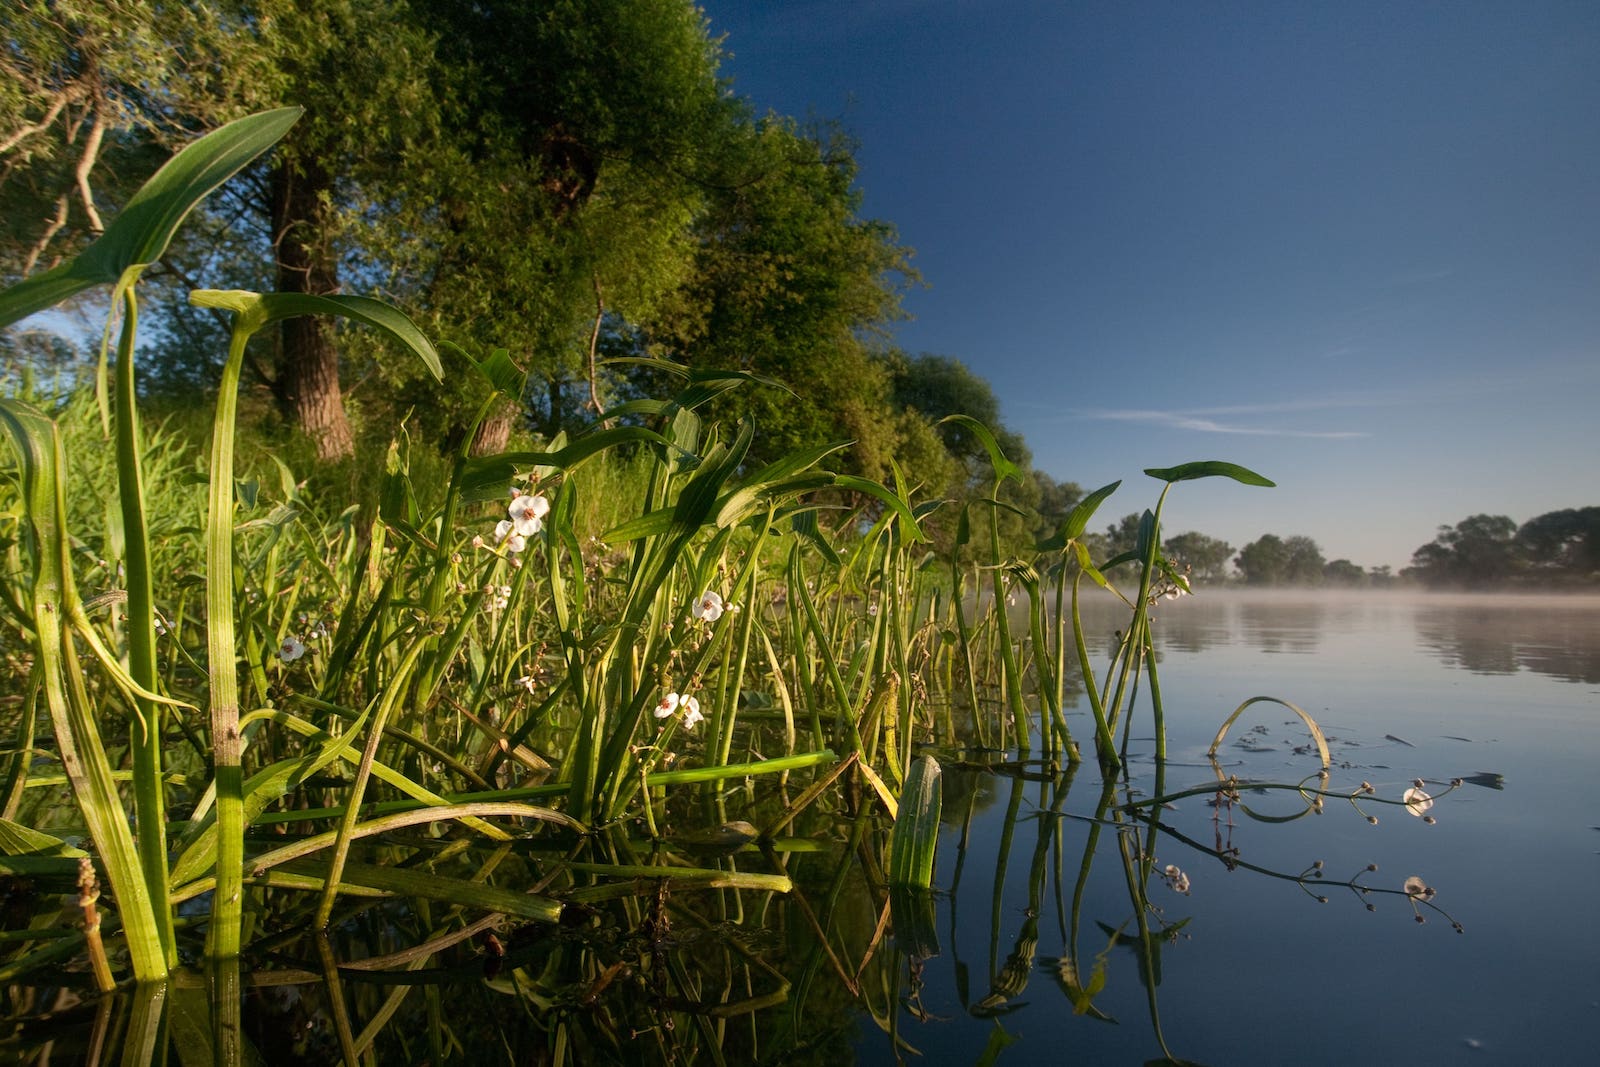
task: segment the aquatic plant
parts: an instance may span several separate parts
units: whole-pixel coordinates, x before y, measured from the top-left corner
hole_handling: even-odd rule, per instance
[[[373,1004],[364,1030],[350,1016],[353,951],[365,923],[415,944],[378,954],[396,976],[477,937],[495,990],[564,1005],[568,990],[642,981],[656,999],[705,997],[667,932],[692,920],[676,898],[705,893],[723,912],[767,914],[775,894],[793,894],[809,946],[803,968],[788,977],[730,943],[715,964],[724,999],[694,1019],[697,1038],[661,1037],[663,1057],[724,1046],[723,1022],[783,1004],[799,1015],[829,971],[897,1035],[900,959],[937,951],[930,889],[941,827],[941,763],[921,749],[937,741],[954,765],[1017,751],[1012,807],[1025,779],[1059,783],[1055,811],[1081,758],[1065,718],[1074,665],[1090,705],[1104,793],[1093,831],[1115,824],[1132,901],[1145,902],[1151,877],[1187,887],[1189,873],[1154,865],[1159,819],[1145,803],[1113,804],[1141,682],[1148,686],[1159,762],[1166,742],[1150,606],[1190,590],[1181,566],[1160,554],[1160,511],[1174,483],[1216,476],[1270,486],[1253,471],[1217,461],[1146,471],[1164,486],[1133,551],[1096,563],[1083,535],[1117,482],[1090,494],[1030,557],[1001,557],[1001,487],[1017,470],[981,423],[954,416],[989,452],[989,496],[962,505],[947,558],[931,555],[923,521],[948,502],[925,499],[897,467],[892,487],[827,469],[841,442],[754,464],[755,425],[714,420],[716,398],[754,383],[752,375],[638,359],[677,392],[613,407],[590,432],[533,449],[472,456],[466,432],[440,485],[419,476],[406,428],[396,426],[376,504],[327,513],[277,457],[246,473],[236,456],[241,372],[250,339],[285,317],[331,314],[372,330],[435,376],[474,375],[487,390],[478,421],[500,397],[521,397],[526,378],[503,349],[483,355],[427,338],[398,310],[372,298],[196,290],[190,301],[224,315],[232,328],[203,471],[203,509],[139,418],[135,360],[138,279],[200,199],[271,146],[299,116],[288,109],[242,119],[179,152],[78,259],[0,294],[0,326],[101,285],[113,287],[100,408],[118,486],[106,536],[91,534],[78,475],[96,456],[68,456],[61,443],[82,410],[2,400],[16,523],[0,582],[19,705],[0,836],[7,870],[78,880],[84,927],[20,949],[3,964],[9,976],[38,974],[81,948],[103,990],[121,966],[140,985],[189,978],[182,962],[206,961],[209,1051],[220,1063],[242,1061],[249,989],[310,975],[325,986],[339,1053],[352,1063],[366,1055],[403,993]],[[1084,577],[1120,596],[1131,616],[1101,674],[1091,661],[1078,607]],[[582,924],[604,907],[621,916],[616,945],[518,946],[520,925]],[[584,526],[585,502],[624,464],[640,483],[641,510],[604,530]],[[988,1011],[1027,981],[1037,934],[1026,932],[995,980]],[[841,846],[816,896],[791,876],[822,838]],[[1062,979],[1077,1010],[1093,1011],[1094,978],[1079,982],[1076,906]],[[609,1038],[554,1015],[557,1061]],[[306,965],[247,975],[240,962],[296,947]],[[844,887],[865,881],[875,913],[847,917]],[[1421,817],[1437,799],[1417,784],[1397,802]],[[1136,931],[1146,957],[1154,938],[1141,904]],[[1016,591],[1026,595],[1026,625],[1012,626]],[[1330,792],[1293,785],[1309,806]],[[744,852],[760,854],[762,870],[739,869]]]

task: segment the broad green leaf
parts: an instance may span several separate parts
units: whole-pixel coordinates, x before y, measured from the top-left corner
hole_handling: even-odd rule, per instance
[[[239,119],[195,141],[171,158],[130,200],[97,240],[71,261],[48,272],[26,280],[0,294],[0,328],[48,308],[99,284],[122,284],[128,272],[160,259],[183,220],[206,196],[277,142],[303,113],[301,108],[284,108]]]
[[[827,471],[806,471],[778,478],[760,481],[738,488],[727,494],[718,502],[714,522],[720,528],[727,528],[742,523],[754,513],[774,503],[835,484],[837,476]]]
[[[1103,588],[1108,586],[1108,581],[1100,570],[1093,566],[1088,548],[1080,542],[1074,542],[1074,547],[1081,571],[1097,584]]]
[[[497,348],[485,359],[475,364],[476,369],[493,386],[496,391],[508,397],[521,400],[526,386],[527,373],[512,360],[507,349]]]
[[[1141,516],[1137,541],[1137,558],[1141,563],[1150,559],[1157,546],[1154,543],[1158,532],[1155,514],[1147,508]]]
[[[559,921],[562,911],[562,903],[540,896],[436,875],[423,870],[346,862],[340,875],[343,883],[375,889],[408,897],[420,897],[490,912],[501,912],[515,917],[550,923]],[[314,876],[326,874],[326,867],[315,860],[297,860],[285,867],[293,873]]]
[[[4,818],[0,818],[0,853],[11,856],[28,855],[46,855],[77,858],[88,854],[83,850],[69,845],[61,839]]]
[[[902,528],[906,536],[917,542],[926,542],[928,538],[921,529],[913,513],[900,498],[885,487],[868,479],[852,476],[841,475],[836,477],[835,484],[840,488],[867,494],[876,498],[884,503],[899,516],[903,524]]]
[[[913,762],[900,797],[899,809],[891,831],[888,882],[890,887],[925,889],[931,888],[942,806],[941,767],[931,755],[922,755]]]
[[[197,290],[190,293],[190,303],[196,306],[233,311],[251,333],[276,321],[308,315],[327,315],[348,318],[383,331],[406,346],[420,359],[437,380],[443,380],[443,368],[434,346],[405,314],[386,302],[374,298],[351,295],[322,296],[292,293],[255,294],[245,291]]]
[[[939,420],[939,424],[954,422],[967,428],[977,437],[986,449],[990,457],[997,484],[1009,478],[1016,478],[1020,476],[1020,468],[1005,456],[998,442],[991,431],[979,421],[965,414],[953,414]]]
[[[790,525],[793,532],[811,543],[833,567],[841,566],[841,559],[831,543],[822,533],[816,511],[811,509],[796,512],[789,517]]]
[[[1088,523],[1100,505],[1121,486],[1119,480],[1098,489],[1079,502],[1069,514],[1062,527],[1062,533],[1067,540],[1074,540],[1083,535]]]
[[[1275,487],[1274,482],[1244,467],[1223,461],[1200,461],[1184,464],[1171,468],[1150,468],[1143,471],[1146,475],[1168,483],[1218,476],[1227,477],[1247,485],[1266,487]]]
[[[512,480],[524,469],[537,466],[546,466],[563,470],[572,470],[606,449],[630,442],[646,442],[672,447],[661,435],[642,427],[624,426],[587,434],[569,445],[546,452],[508,452],[473,458],[463,467],[460,485],[463,500],[499,499],[504,496]]]

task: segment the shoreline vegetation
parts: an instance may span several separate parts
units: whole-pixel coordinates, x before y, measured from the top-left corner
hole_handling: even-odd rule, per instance
[[[1199,533],[1164,534],[1166,495],[1212,477],[1269,489],[1265,475],[1216,459],[1143,470],[1154,501],[1098,534],[1089,529],[1122,482],[1088,491],[1032,470],[1025,441],[1002,426],[989,386],[951,357],[906,354],[883,342],[915,273],[889,225],[859,218],[851,144],[835,129],[756,114],[717,77],[717,47],[693,5],[575,0],[550,19],[524,4],[414,5],[388,0],[246,7],[62,3],[4,15],[11,51],[37,64],[4,102],[19,169],[0,190],[36,230],[0,236],[0,329],[73,308],[105,313],[86,355],[45,331],[5,332],[0,433],[0,884],[23,920],[0,941],[0,970],[14,989],[135,990],[123,1060],[155,1063],[178,1040],[186,1060],[245,1063],[283,1015],[262,990],[300,983],[326,997],[328,1060],[445,1060],[458,1042],[440,974],[467,973],[471,996],[504,995],[557,1065],[646,1050],[659,1062],[717,1061],[733,1027],[774,1011],[793,1050],[809,1050],[807,998],[873,1011],[898,1047],[900,990],[936,948],[931,887],[943,816],[940,762],[1054,782],[1060,804],[1075,775],[1100,789],[1060,979],[1078,1012],[1092,1013],[1102,959],[1078,958],[1077,912],[1103,828],[1131,915],[1119,933],[1147,975],[1168,927],[1149,890],[1188,882],[1155,859],[1165,794],[1166,734],[1153,611],[1225,579],[1233,548]],[[1592,507],[1524,524],[1479,515],[1441,533],[1416,577],[1464,583],[1593,572]],[[1389,790],[1338,780],[1320,726],[1286,699],[1243,695],[1211,747],[1218,806],[1239,801],[1241,784],[1213,760],[1232,725],[1258,702],[1284,708],[1307,737],[1304,775],[1269,787],[1316,813],[1329,798],[1423,819],[1459,779]],[[1249,586],[1370,576],[1304,538],[1266,536],[1238,552]],[[785,973],[732,939],[702,953],[691,932],[762,920],[791,899],[797,968]],[[1086,596],[1111,597],[1124,617],[1111,634],[1085,634],[1079,609]],[[1432,889],[1392,889],[1422,916]],[[1153,1040],[1170,1057],[1147,979]],[[863,886],[854,917],[839,902],[847,884]]]

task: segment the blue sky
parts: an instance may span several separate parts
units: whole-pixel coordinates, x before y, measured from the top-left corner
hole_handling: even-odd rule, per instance
[[[1159,486],[1139,471],[1196,459],[1231,459],[1278,481],[1272,491],[1204,481],[1177,487],[1167,506],[1167,532],[1196,529],[1240,546],[1267,532],[1312,535],[1328,557],[1399,568],[1440,526],[1483,511],[1523,520],[1556,508],[1599,504],[1600,294],[1600,2],[1070,3],[1027,0],[701,0],[736,90],[761,109],[838,120],[858,139],[865,215],[893,222],[928,285],[909,294],[895,340],[904,350],[956,356],[993,384],[1008,425],[1028,438],[1037,468],[1088,487],[1125,479],[1103,512],[1107,522],[1152,504]]]

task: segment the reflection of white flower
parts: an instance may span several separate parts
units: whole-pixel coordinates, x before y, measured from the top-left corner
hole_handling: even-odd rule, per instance
[[[1422,817],[1433,805],[1433,798],[1422,788],[1423,782],[1417,778],[1412,788],[1407,789],[1402,798],[1408,810],[1413,816]]]
[[[724,603],[720,595],[714,591],[707,590],[693,606],[691,610],[695,618],[703,620],[709,623],[714,623],[723,613],[725,609]]]
[[[305,652],[305,646],[299,639],[292,635],[284,638],[280,646],[279,655],[282,661],[286,663],[292,662],[302,657]]]
[[[1403,885],[1404,892],[1410,897],[1417,899],[1427,899],[1433,897],[1436,891],[1429,887],[1419,876],[1410,876],[1405,881]]]
[[[549,511],[550,506],[546,498],[540,494],[516,495],[509,505],[508,511],[517,533],[525,537],[530,537],[539,533],[542,528],[542,520]]]
[[[1189,878],[1177,865],[1169,864],[1164,868],[1163,876],[1167,883],[1174,891],[1184,895],[1189,895],[1191,886]]]

